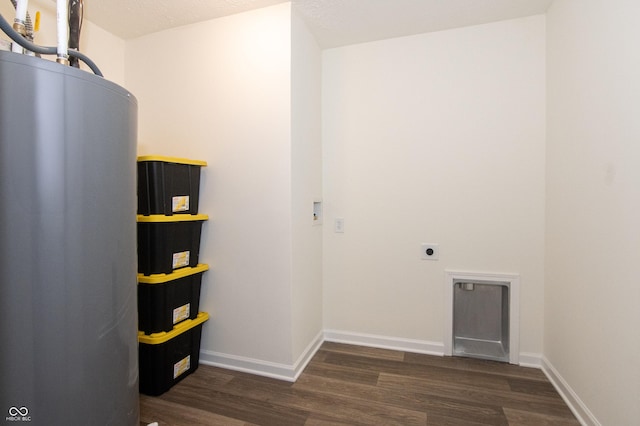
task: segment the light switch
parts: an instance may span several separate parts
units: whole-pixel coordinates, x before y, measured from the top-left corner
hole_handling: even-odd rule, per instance
[[[334,233],[344,233],[344,218],[335,218],[334,223]]]

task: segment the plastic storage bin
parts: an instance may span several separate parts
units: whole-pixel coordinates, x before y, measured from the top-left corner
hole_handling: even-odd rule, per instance
[[[195,267],[179,269],[170,274],[159,274],[147,276],[138,274],[138,329],[146,334],[171,331],[175,325],[186,319],[195,319],[199,311],[199,305],[202,275],[208,269],[208,265],[200,264]]]
[[[147,215],[197,214],[198,210],[201,167],[207,166],[207,162],[180,158],[157,156],[142,156],[137,158],[138,180],[138,214]]]
[[[200,312],[194,320],[186,320],[174,327],[172,331],[146,335],[142,332],[138,333],[139,349],[139,369],[140,379],[139,384],[141,393],[152,396],[157,396],[167,391],[174,385],[197,369],[199,360],[202,325],[209,317],[207,313]]]
[[[198,263],[200,245],[202,222],[208,220],[208,215],[190,215],[183,214],[170,216],[157,215],[145,216],[137,215],[138,253],[138,272],[145,275],[158,274],[170,274],[173,270],[185,267],[195,267]]]

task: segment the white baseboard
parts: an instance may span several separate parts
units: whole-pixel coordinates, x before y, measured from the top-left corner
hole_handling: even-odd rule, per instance
[[[313,340],[307,347],[303,352],[294,365],[294,374],[293,381],[296,381],[318,350],[324,341],[323,332],[324,331],[320,331]]]
[[[601,426],[601,424],[590,411],[587,407],[564,379],[548,360],[543,355],[541,366],[542,370],[561,396],[576,417],[582,426]]]
[[[200,355],[200,363],[206,365],[218,367],[230,370],[243,372],[266,377],[292,382],[294,381],[295,372],[291,365],[282,364],[250,358],[206,350],[201,350]]]
[[[519,361],[518,365],[525,367],[541,369],[542,367],[542,357],[540,354],[520,352],[519,357]]]
[[[291,382],[295,382],[325,340],[326,341],[363,346],[439,356],[444,356],[444,343],[435,342],[344,331],[334,330],[325,330],[318,334],[303,352],[296,362],[292,365],[276,363],[245,357],[204,350],[200,351],[200,363],[236,371],[244,372]],[[543,369],[541,355],[529,353],[519,353],[520,366]]]
[[[335,330],[324,330],[324,340],[332,342],[349,344],[372,347],[433,355],[440,356],[444,356],[444,346],[442,343],[411,339],[400,338]]]
[[[206,365],[214,366],[231,370],[244,372],[291,382],[295,382],[318,349],[323,342],[323,334],[321,331],[312,342],[307,347],[293,365],[276,363],[245,357],[204,350],[200,350],[200,363]]]

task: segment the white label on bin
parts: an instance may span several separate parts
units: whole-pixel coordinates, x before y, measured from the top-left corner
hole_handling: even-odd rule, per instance
[[[186,266],[190,265],[189,264],[190,251],[187,251],[183,252],[173,253],[172,269],[173,268],[174,269]]]
[[[174,364],[174,372],[173,377],[174,379],[181,375],[190,369],[190,355],[181,360]]]
[[[188,303],[184,305],[174,309],[173,312],[173,324],[174,324],[190,317],[190,303]]]
[[[189,209],[189,196],[175,196],[173,197],[172,198],[172,212],[177,212],[188,211]]]

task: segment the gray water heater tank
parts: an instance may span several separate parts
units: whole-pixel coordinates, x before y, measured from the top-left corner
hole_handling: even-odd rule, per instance
[[[136,162],[137,102],[131,94],[117,85],[90,73],[35,57],[0,51],[0,418],[37,425],[139,425],[136,280]]]

